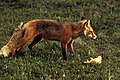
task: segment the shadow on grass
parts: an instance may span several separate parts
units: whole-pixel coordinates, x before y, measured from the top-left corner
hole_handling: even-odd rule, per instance
[[[29,50],[24,48],[15,55],[14,57],[18,58],[21,57],[28,58],[26,57],[34,58],[38,58],[42,61],[51,61],[62,60],[62,56],[61,51],[58,51],[58,49],[53,49],[55,50],[48,48],[50,49],[46,49],[42,48],[44,49],[39,48],[35,47],[37,48],[33,48],[35,49],[32,51]]]

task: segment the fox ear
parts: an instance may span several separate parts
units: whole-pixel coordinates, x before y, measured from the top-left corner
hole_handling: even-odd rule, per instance
[[[86,22],[86,25],[89,26],[90,24],[90,20],[89,18]]]
[[[86,17],[82,17],[81,20],[84,20],[85,18]]]
[[[90,19],[88,19],[88,23],[90,23]]]

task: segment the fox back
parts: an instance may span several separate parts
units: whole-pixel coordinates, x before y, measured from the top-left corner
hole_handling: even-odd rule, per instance
[[[60,23],[56,21],[52,20],[33,20],[28,22],[27,24],[29,24],[27,28],[29,29],[27,30],[32,30],[28,32],[34,32],[34,31],[39,34],[42,34],[42,37],[46,39],[60,41],[63,39],[63,36],[68,36],[74,39],[80,36],[80,35],[84,35],[93,39],[96,39],[97,37],[94,32],[94,31],[91,26],[90,24],[90,20],[84,19],[79,22],[77,23]],[[30,29],[28,28],[33,27]]]

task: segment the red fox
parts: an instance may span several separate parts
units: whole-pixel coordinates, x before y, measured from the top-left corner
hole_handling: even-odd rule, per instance
[[[73,49],[73,45],[74,39],[75,39],[80,36],[83,35],[87,36],[95,40],[96,38],[97,40],[97,37],[94,32],[90,24],[90,20],[88,20],[82,17],[80,22],[74,23],[60,23],[56,21],[52,20],[38,20],[40,19],[32,20],[30,21],[25,24],[22,23],[20,27],[19,28],[20,30],[24,30],[24,32],[23,36],[19,41],[19,43],[15,46],[17,47],[14,47],[12,51],[12,55],[13,55],[26,44],[31,40],[33,40],[29,46],[28,44],[28,47],[31,51],[33,47],[33,46],[39,42],[42,38],[49,40],[52,40],[60,42],[61,44],[63,59],[63,60],[67,60],[66,51],[67,48],[70,53],[74,52]]]

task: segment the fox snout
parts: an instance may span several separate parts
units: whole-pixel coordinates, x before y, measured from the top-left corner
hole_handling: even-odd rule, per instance
[[[91,39],[96,40],[97,40],[97,36],[95,34],[91,36],[88,35]]]
[[[97,36],[95,34],[92,38],[93,40],[97,40]]]
[[[94,32],[95,31],[84,31],[85,36],[87,36],[94,40],[98,39],[97,38],[97,37]]]

